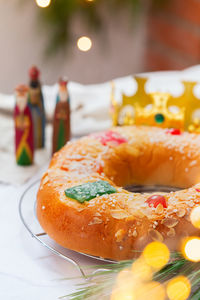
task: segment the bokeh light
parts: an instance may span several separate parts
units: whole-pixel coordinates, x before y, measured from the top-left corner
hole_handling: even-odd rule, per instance
[[[44,8],[49,6],[51,2],[51,0],[36,0],[36,4],[40,7]]]
[[[189,280],[184,276],[179,276],[175,278],[171,280],[170,280],[167,286],[167,294],[170,300],[185,300],[189,297],[191,290],[191,286]]]
[[[191,222],[195,227],[200,229],[200,206],[196,207],[192,210],[192,211],[190,215],[190,218]]]
[[[139,300],[164,300],[166,295],[165,289],[164,288],[160,283],[156,282],[150,282],[146,284],[139,288],[138,289],[136,293],[136,299]]]
[[[79,38],[77,42],[77,46],[79,49],[80,50],[85,52],[90,50],[92,46],[92,42],[90,38],[86,36],[83,36]]]
[[[164,244],[160,242],[152,242],[146,246],[143,252],[143,255],[145,260],[148,265],[156,269],[159,269],[165,266],[169,260],[170,256],[170,253],[168,247]]]
[[[137,300],[134,294],[134,291],[132,287],[130,286],[123,286],[120,288],[115,288],[112,293],[111,298],[111,300]]]
[[[192,237],[188,239],[184,242],[183,250],[183,254],[185,257],[187,259],[191,261],[196,262],[200,261],[200,238],[196,237]]]
[[[79,49],[80,50],[85,52],[90,50],[92,46],[92,42],[90,38],[86,36],[83,36],[79,38],[77,42],[77,46]]]
[[[131,280],[133,280],[133,274],[130,269],[123,269],[122,272],[121,270],[117,276],[117,280],[116,281],[119,286],[123,285],[124,284],[125,284]]]
[[[153,274],[152,269],[145,261],[143,257],[142,257],[138,259],[132,264],[132,268],[131,269],[133,274],[136,279],[143,281],[148,281],[152,280]]]

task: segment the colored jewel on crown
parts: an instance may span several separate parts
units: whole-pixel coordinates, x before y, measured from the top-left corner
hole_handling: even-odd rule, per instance
[[[183,81],[184,91],[182,95],[178,97],[174,97],[168,93],[156,92],[147,94],[145,90],[145,85],[148,79],[140,77],[134,77],[138,87],[136,92],[134,95],[130,96],[123,94],[121,103],[117,102],[114,96],[115,86],[112,81],[111,104],[110,114],[112,118],[113,126],[120,125],[144,125],[155,126],[165,128],[172,128],[189,131],[190,132],[200,133],[200,118],[194,118],[194,113],[200,109],[200,100],[192,93],[197,82],[191,82]]]

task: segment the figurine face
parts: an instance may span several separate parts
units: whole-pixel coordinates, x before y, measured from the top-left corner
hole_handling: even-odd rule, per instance
[[[63,102],[67,101],[68,97],[68,93],[67,89],[60,89],[59,92],[60,101]]]
[[[27,93],[23,95],[16,95],[16,103],[21,113],[22,112],[23,112],[27,104],[27,98],[28,94]]]

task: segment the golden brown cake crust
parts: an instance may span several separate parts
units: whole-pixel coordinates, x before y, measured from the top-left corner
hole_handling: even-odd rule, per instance
[[[165,130],[152,127],[130,126],[128,127],[118,127],[111,129],[128,141],[118,145],[112,142],[105,145],[94,135],[88,136],[74,142],[70,142],[53,156],[49,168],[42,178],[37,197],[37,214],[40,224],[51,238],[64,247],[97,256],[118,260],[131,258],[135,256],[135,250],[141,250],[149,241],[156,240],[163,241],[168,244],[171,249],[177,249],[180,239],[185,236],[196,234],[197,230],[190,224],[189,217],[191,209],[200,204],[200,135],[183,132],[179,135],[172,135]],[[93,182],[99,180],[103,180],[108,182],[117,189],[117,193],[100,196],[82,204],[75,200],[69,198],[64,194],[65,189],[88,182]],[[153,194],[131,193],[122,188],[130,184],[154,184],[180,187],[186,189],[175,192],[167,193],[154,193],[165,196],[167,208],[160,205],[153,207],[145,201]]]

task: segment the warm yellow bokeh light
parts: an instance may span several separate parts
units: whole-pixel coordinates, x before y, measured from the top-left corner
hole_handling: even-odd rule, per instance
[[[144,259],[142,257],[138,259],[132,264],[132,268],[131,269],[135,279],[143,281],[148,281],[152,280],[153,275],[152,268],[148,265]]]
[[[196,237],[194,237],[187,239],[188,240],[184,243],[183,252],[183,253],[186,259],[190,260],[194,262],[196,262],[200,261],[200,238]]]
[[[159,283],[157,282],[150,282],[146,284],[139,288],[138,289],[136,292],[136,299],[139,300],[164,300],[166,295],[164,287]]]
[[[120,271],[118,275],[117,274],[117,278],[116,280],[117,284],[119,284],[120,287],[122,285],[125,284],[131,280],[132,282],[133,280],[133,275],[130,269],[125,269],[121,271]]]
[[[133,289],[131,288],[123,287],[125,288],[121,287],[123,288],[115,288],[112,293],[111,298],[111,300],[138,300],[135,297]]]
[[[170,280],[167,286],[167,294],[170,300],[184,300],[188,299],[189,296],[191,291],[191,286],[189,280],[184,276],[179,276],[175,278],[171,280]]]
[[[116,300],[123,298],[121,299],[130,299],[134,298],[135,289],[141,286],[142,282],[137,280],[134,275],[132,271],[129,269],[125,269],[121,271],[120,271],[116,279],[116,286],[115,284],[113,295],[114,293],[113,299],[117,299]]]
[[[51,0],[36,0],[37,5],[40,7],[44,8],[49,6],[51,2]]]
[[[190,218],[191,222],[195,227],[200,229],[200,206],[196,207],[192,210],[192,211],[190,215]]]
[[[152,242],[146,246],[143,252],[143,255],[145,260],[148,265],[156,269],[159,269],[165,266],[168,262],[170,257],[170,253],[169,250],[166,245],[160,242]]]
[[[85,36],[83,36],[79,38],[77,42],[77,46],[79,49],[80,50],[85,52],[90,50],[92,46],[92,42],[90,38]]]

